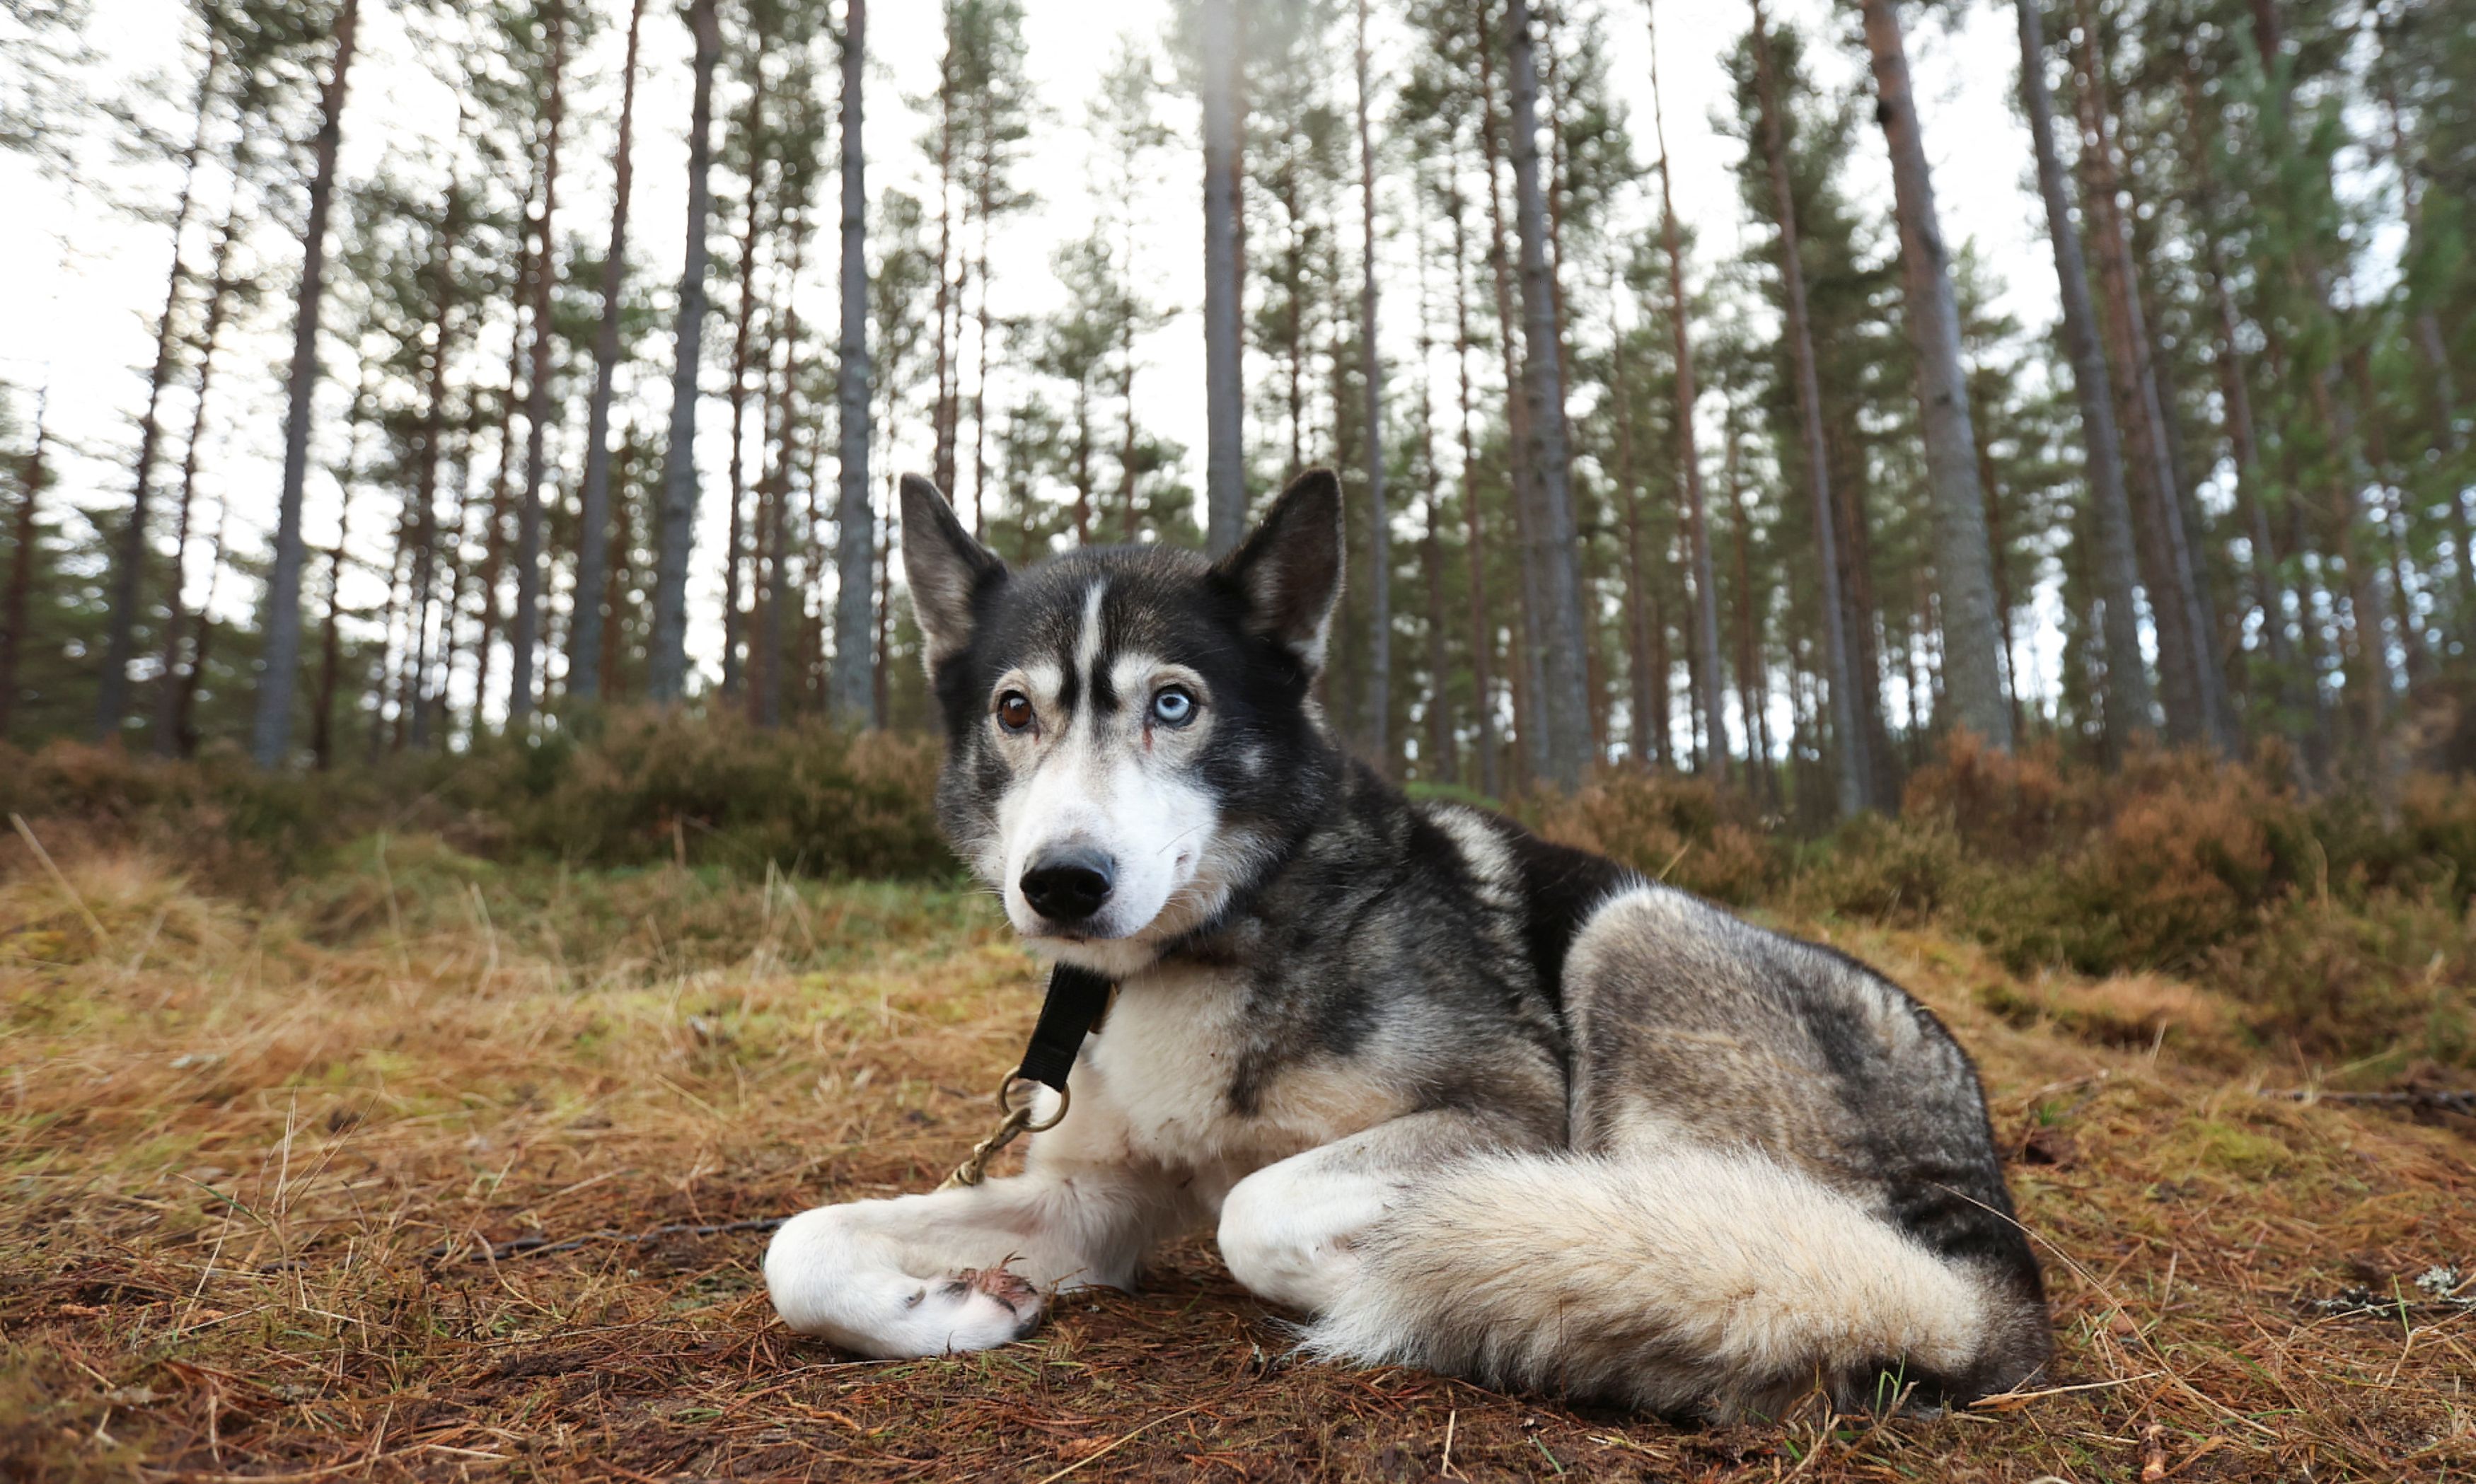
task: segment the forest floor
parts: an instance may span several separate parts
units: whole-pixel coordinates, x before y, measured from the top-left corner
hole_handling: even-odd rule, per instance
[[[1292,1328],[1232,1283],[1206,1239],[1166,1251],[1142,1293],[1070,1296],[1031,1339],[983,1355],[866,1363],[782,1329],[761,1291],[762,1221],[818,1202],[927,1189],[983,1129],[990,1087],[1032,1018],[1038,979],[984,898],[917,885],[797,883],[669,869],[611,874],[494,868],[418,836],[356,846],[336,868],[245,903],[185,881],[174,860],[63,849],[56,877],[9,844],[0,900],[0,1477],[162,1479],[1193,1478],[2434,1479],[2476,1472],[2476,1123],[2276,1096],[2315,1084],[2313,1070],[2264,1052],[2183,1054],[2184,1029],[2214,1016],[2208,996],[2164,980],[2019,979],[1946,938],[1847,922],[1788,922],[1878,964],[1928,1001],[1981,1058],[2023,1216],[2047,1264],[2060,1360],[2038,1389],[1937,1419],[1797,1417],[1775,1425],[1698,1429],[1398,1370],[1350,1371],[1292,1360]]]

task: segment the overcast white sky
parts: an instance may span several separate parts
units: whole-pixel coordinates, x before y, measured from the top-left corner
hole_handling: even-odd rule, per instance
[[[170,252],[167,231],[109,210],[90,185],[109,165],[98,150],[78,181],[53,181],[17,157],[0,157],[0,382],[50,389],[51,426],[62,446],[56,500],[109,510],[126,500],[129,459]],[[1968,6],[1957,27],[1917,20],[1909,41],[1947,235],[1976,242],[2014,314],[2034,327],[2053,318],[2052,268],[2035,235],[2035,198],[2024,189],[2028,141],[2009,104],[2018,60],[2008,6]],[[1028,0],[1029,68],[1050,113],[1024,172],[1041,205],[1008,224],[998,249],[1000,313],[1035,312],[1059,297],[1047,268],[1052,247],[1087,230],[1094,210],[1082,111],[1123,36],[1156,47],[1169,16],[1167,0]],[[1189,448],[1190,482],[1201,488],[1200,154],[1193,103],[1172,95],[1162,106],[1177,143],[1162,153],[1140,254],[1154,297],[1178,312],[1145,347],[1145,419]],[[1737,148],[1711,129],[1728,87],[1720,59],[1745,28],[1746,11],[1723,0],[1668,1],[1661,12],[1661,65],[1679,213],[1698,234],[1705,267],[1737,251],[1747,234],[1731,171]],[[280,307],[228,344],[220,362],[207,490],[230,495],[237,546],[262,549],[275,500],[289,317]],[[659,282],[675,283],[683,241],[684,134],[689,89],[686,35],[667,3],[648,6],[631,258]],[[366,177],[389,151],[414,157],[455,130],[455,95],[422,64],[392,9],[370,0],[344,134],[346,176]],[[939,7],[918,0],[871,10],[870,191],[920,182],[922,122],[904,101],[929,92],[941,45]],[[164,121],[182,128],[195,63],[179,0],[95,0],[90,44],[108,60],[107,87],[169,78]],[[611,0],[612,18],[591,56],[561,210],[569,228],[597,240],[607,223],[607,160],[624,10]],[[1645,159],[1651,153],[1648,39],[1640,0],[1605,0],[1611,74]],[[1774,14],[1816,31],[1815,66],[1834,86],[1857,80],[1865,62],[1850,37],[1851,12],[1830,0],[1775,0]],[[710,667],[719,649],[719,501],[708,499],[694,578],[699,616],[691,646]],[[1404,243],[1391,244],[1385,338],[1391,353],[1407,359],[1416,289]],[[356,370],[331,352],[318,428],[324,460],[343,455],[342,408]],[[313,472],[307,525],[312,544],[332,542],[341,505],[332,477]],[[811,324],[832,324],[831,255],[813,250],[804,290]],[[356,549],[392,519],[394,495],[363,491],[353,507]],[[701,419],[701,467],[714,489],[728,443],[718,402]],[[1861,136],[1861,193],[1887,204],[1890,188],[1876,133]],[[288,291],[299,247],[268,237],[260,243],[278,297]],[[636,399],[652,412],[666,407],[667,348]],[[924,465],[922,429],[896,430],[899,465]],[[1405,54],[1398,34],[1378,32],[1377,74]],[[258,599],[246,584],[226,584],[225,608],[237,613]],[[174,400],[175,431],[186,428],[186,399]],[[1622,220],[1648,225],[1639,202]]]

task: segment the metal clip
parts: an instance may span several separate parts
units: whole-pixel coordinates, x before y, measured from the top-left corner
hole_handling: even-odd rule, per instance
[[[1071,1089],[1059,1089],[1059,1104],[1054,1114],[1044,1122],[1033,1123],[1030,1105],[1010,1106],[1009,1094],[1012,1086],[1022,1078],[1020,1066],[1003,1076],[994,1099],[1003,1116],[989,1135],[975,1146],[970,1155],[939,1185],[938,1190],[977,1186],[983,1181],[988,1161],[1022,1133],[1039,1133],[1054,1127],[1064,1119],[1071,1103]]]

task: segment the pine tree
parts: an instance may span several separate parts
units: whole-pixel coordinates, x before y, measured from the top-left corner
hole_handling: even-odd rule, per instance
[[[601,699],[607,556],[609,549],[611,456],[609,448],[609,416],[621,337],[621,302],[627,278],[627,235],[632,186],[632,132],[639,46],[645,0],[631,0],[622,77],[622,100],[613,167],[613,211],[602,280],[602,314],[594,347],[595,378],[588,413],[576,581],[576,613],[569,633],[566,690],[576,700],[589,704]]]
[[[294,336],[286,387],[288,406],[273,556],[260,628],[263,639],[251,756],[260,770],[282,766],[290,754],[301,618],[301,572],[305,555],[301,527],[308,466],[310,425],[319,373],[317,344],[325,281],[328,222],[335,186],[336,162],[360,0],[342,0],[332,26],[333,57],[321,98],[309,188],[301,281],[295,303]]]
[[[1690,324],[1684,284],[1683,250],[1672,197],[1672,176],[1658,86],[1655,5],[1645,5],[1651,31],[1651,84],[1661,183],[1661,237],[1668,264],[1671,331],[1674,342],[1674,394],[1676,401],[1677,456],[1686,501],[1688,542],[1695,592],[1696,694],[1713,775],[1725,778],[1729,752],[1722,702],[1717,592],[1701,473],[1694,428],[1694,411],[1697,398]]]
[[[2086,448],[2085,472],[2097,545],[2092,556],[2102,613],[2108,750],[2115,754],[2150,727],[2153,701],[2140,637],[2136,594],[2137,569],[2131,509],[2125,487],[2122,450],[2113,412],[2114,385],[2103,354],[2079,237],[2056,143],[2043,34],[2042,0],[2016,0],[2021,53],[2020,100],[2031,128],[2041,191],[2058,280],[2063,322]]]
[[[48,390],[37,393],[32,443],[14,471],[17,489],[10,525],[11,550],[6,588],[0,591],[0,743],[11,739],[21,684],[21,667],[30,627],[39,534],[39,504],[47,482]]]
[[[1546,199],[1538,153],[1537,81],[1529,8],[1525,0],[1508,0],[1505,24],[1511,145],[1521,253],[1524,339],[1523,392],[1530,419],[1530,450],[1538,467],[1536,516],[1530,535],[1544,613],[1546,756],[1548,780],[1567,789],[1577,787],[1590,761],[1590,713],[1583,671],[1584,643],[1576,541],[1564,422],[1563,382],[1547,255]]]
[[[869,501],[870,370],[868,340],[869,284],[865,243],[866,195],[864,174],[862,87],[865,68],[865,0],[847,0],[842,40],[840,334],[838,375],[838,484],[834,652],[829,711],[837,724],[854,730],[870,721],[872,591],[875,526]]]
[[[1755,60],[1761,154],[1778,232],[1787,339],[1791,356],[1820,575],[1820,606],[1833,718],[1838,812],[1843,819],[1865,809],[1872,803],[1871,727],[1860,724],[1839,544],[1819,372],[1803,266],[1803,247],[1781,115],[1782,109],[1764,12],[1755,0],[1750,37]]]
[[[1390,735],[1392,650],[1390,516],[1385,488],[1384,380],[1378,343],[1376,160],[1371,122],[1371,58],[1368,39],[1368,0],[1357,0],[1355,62],[1357,133],[1360,152],[1363,240],[1360,340],[1365,396],[1364,439],[1369,533],[1367,592],[1369,643],[1365,685],[1366,747],[1389,771],[1393,766],[1393,747]]]
[[[686,580],[693,538],[698,488],[694,451],[706,285],[712,80],[721,45],[716,0],[691,0],[687,14],[695,42],[695,78],[689,136],[687,245],[679,297],[672,403],[656,546],[656,573],[647,694],[658,704],[673,704],[684,697],[688,676],[685,653]]]
[[[181,155],[181,184],[171,223],[172,260],[164,304],[157,322],[156,346],[138,434],[129,511],[115,551],[104,665],[100,678],[94,733],[98,741],[118,738],[128,711],[128,667],[136,653],[136,630],[149,551],[151,495],[160,440],[162,396],[177,376],[181,314],[189,274],[183,244],[195,206],[197,178],[226,61],[226,49],[216,11],[207,9],[206,55],[196,87],[190,136]]]
[[[570,22],[565,0],[547,0],[540,19],[546,51],[542,118],[541,192],[532,280],[527,286],[532,294],[530,364],[526,407],[527,437],[524,483],[519,514],[515,611],[512,629],[508,724],[511,730],[523,730],[537,701],[536,655],[540,644],[543,574],[543,484],[548,473],[547,431],[552,412],[552,296],[557,274],[554,241],[560,137],[564,117]]]
[[[1903,315],[1918,360],[1919,396],[1936,535],[1935,573],[1941,603],[1944,674],[1957,722],[2001,751],[2012,748],[2010,715],[2002,697],[1990,552],[1960,352],[1960,327],[1950,281],[1950,255],[1943,237],[1910,80],[1903,37],[1894,0],[1863,0],[1864,28],[1877,90],[1877,115],[1890,149],[1907,293]]]
[[[1243,45],[1238,0],[1201,0],[1200,53],[1202,103],[1204,275],[1202,316],[1205,339],[1207,438],[1207,551],[1216,556],[1234,550],[1243,534],[1246,518],[1241,325],[1244,299],[1242,109],[1239,100]]]

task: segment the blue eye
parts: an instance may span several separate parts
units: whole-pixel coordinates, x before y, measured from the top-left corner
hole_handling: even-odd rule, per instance
[[[1174,728],[1183,727],[1191,722],[1196,712],[1198,704],[1192,694],[1183,686],[1170,685],[1155,693],[1151,703],[1152,715],[1159,723]]]

